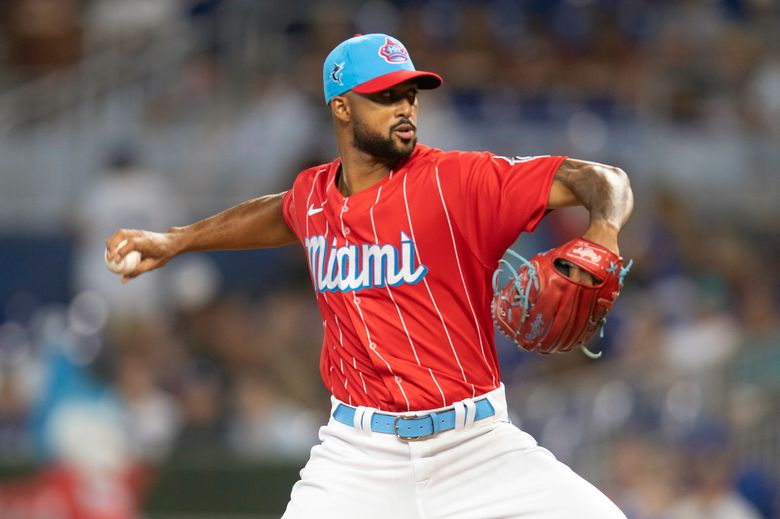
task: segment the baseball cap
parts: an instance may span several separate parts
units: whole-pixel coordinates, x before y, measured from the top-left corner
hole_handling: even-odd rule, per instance
[[[438,74],[416,70],[403,43],[390,35],[378,34],[357,35],[342,42],[331,51],[325,60],[323,70],[324,96],[327,105],[333,97],[351,90],[363,94],[375,93],[412,79],[416,80],[419,89],[435,89],[444,82]]]

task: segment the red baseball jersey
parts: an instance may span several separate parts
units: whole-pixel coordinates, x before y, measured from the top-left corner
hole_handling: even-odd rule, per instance
[[[322,378],[335,397],[344,402],[396,412],[437,408],[496,389],[500,380],[490,307],[492,298],[492,276],[500,258],[521,232],[532,232],[544,215],[554,174],[565,157],[503,157],[487,153],[448,151],[418,145],[408,161],[370,188],[345,198],[334,183],[341,159],[302,171],[282,200],[284,219],[306,249],[311,277],[323,319],[324,337],[320,366]]]

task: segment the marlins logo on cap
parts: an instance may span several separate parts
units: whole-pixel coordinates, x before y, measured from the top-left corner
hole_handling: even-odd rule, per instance
[[[343,86],[341,78],[345,63],[341,62],[334,65],[330,75],[330,79],[338,84],[338,85]]]
[[[384,34],[369,34],[367,35],[358,35],[343,42],[333,49],[324,62],[323,77],[325,101],[329,103],[332,98],[351,90],[363,94],[379,92],[406,81],[415,80],[419,89],[435,89],[443,83],[442,78],[437,74],[416,70],[406,48],[399,40]]]

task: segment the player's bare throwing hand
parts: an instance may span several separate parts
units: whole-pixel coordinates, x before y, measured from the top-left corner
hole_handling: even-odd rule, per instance
[[[143,260],[124,280],[165,265],[173,256],[192,251],[273,247],[298,242],[304,247],[324,325],[320,375],[333,396],[330,422],[320,430],[320,440],[294,488],[284,518],[424,518],[468,519],[521,517],[525,519],[624,518],[623,514],[600,492],[536,444],[533,438],[509,423],[493,338],[491,277],[500,258],[521,232],[532,232],[548,209],[582,204],[590,211],[590,223],[583,237],[618,254],[618,234],[632,212],[633,200],[626,174],[618,168],[558,156],[504,157],[488,153],[441,151],[417,143],[418,90],[437,88],[443,80],[435,74],[415,70],[405,47],[392,36],[373,34],[346,39],[327,56],[323,70],[325,101],[332,115],[339,156],[332,162],[301,171],[289,192],[257,198],[194,224],[160,233],[120,229],[106,241],[110,259],[120,260],[129,250],[140,250]],[[589,284],[589,275],[574,268],[569,276]]]

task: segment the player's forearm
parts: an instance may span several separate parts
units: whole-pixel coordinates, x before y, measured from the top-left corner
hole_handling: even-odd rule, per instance
[[[296,242],[296,237],[289,229],[282,215],[281,202],[283,194],[277,194],[260,197],[240,204],[196,223],[183,227],[174,227],[168,230],[177,255],[186,252],[217,250],[237,250],[274,247]]]
[[[617,252],[617,235],[628,220],[633,210],[633,195],[628,177],[624,171],[619,168],[595,163],[570,159],[564,162],[555,175],[555,180],[559,181],[570,191],[580,204],[587,208],[590,214],[590,225],[584,236]]]

